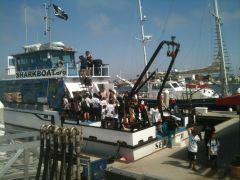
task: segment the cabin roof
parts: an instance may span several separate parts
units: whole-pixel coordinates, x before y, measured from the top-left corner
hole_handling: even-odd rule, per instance
[[[24,52],[22,53],[14,54],[11,56],[21,56],[31,54],[36,54],[48,52],[54,51],[57,52],[69,52],[73,53],[77,52],[72,48],[71,47],[67,47],[61,42],[51,42],[53,43],[39,44],[41,43],[36,44],[28,45],[23,46]]]
[[[74,53],[77,51],[73,50],[68,50],[64,49],[60,50],[54,49],[46,49],[42,50],[28,52],[26,52],[15,54],[10,55],[14,57],[15,57],[27,55],[34,54],[39,54],[49,52],[67,52]]]

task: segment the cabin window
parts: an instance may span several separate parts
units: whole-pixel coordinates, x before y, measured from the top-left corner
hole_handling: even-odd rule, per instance
[[[160,88],[160,84],[153,84],[152,89],[155,90],[159,90]]]
[[[63,55],[63,58],[64,62],[68,63],[71,62],[71,58],[69,54],[65,55]]]
[[[24,65],[28,63],[28,59],[25,57],[24,57],[20,60],[20,64],[23,65]]]
[[[45,62],[46,62],[48,58],[47,59],[47,54],[42,54],[41,57],[42,61]]]
[[[175,89],[176,88],[180,86],[176,83],[172,83],[172,85]]]
[[[166,88],[170,89],[171,88],[170,84],[165,84],[164,88]]]
[[[57,64],[59,60],[63,60],[65,64],[66,63],[72,63],[73,61],[73,54],[61,52],[53,52],[52,55],[52,62],[53,64]]]

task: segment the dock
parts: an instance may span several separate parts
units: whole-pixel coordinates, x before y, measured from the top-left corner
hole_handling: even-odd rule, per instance
[[[204,141],[200,142],[197,163],[197,172],[194,171],[188,168],[187,155],[187,146],[184,147],[180,146],[174,146],[171,148],[164,148],[141,159],[129,163],[117,160],[113,164],[108,164],[105,172],[105,180],[118,179],[149,179],[178,180],[179,178],[188,180],[189,179],[193,180],[202,179],[231,179],[229,172],[230,163],[233,157],[240,148],[239,135],[240,137],[240,119],[236,112],[215,112],[217,111],[203,114],[201,115],[205,117],[213,117],[212,120],[218,117],[221,118],[226,118],[229,119],[215,126],[218,138],[220,142],[220,153],[218,167],[216,170],[212,170],[208,164],[208,161],[205,152]],[[21,147],[17,155],[16,156],[22,157],[13,162],[13,154],[9,153],[5,155],[0,156],[0,162],[2,177],[4,179],[22,179],[27,176],[31,179],[35,179],[36,170],[38,159],[36,151],[23,151],[21,145],[17,145]],[[88,154],[83,153],[82,155],[90,158],[91,161],[97,160],[103,158]],[[39,140],[33,138],[34,148],[38,148]],[[37,133],[33,132],[29,134],[36,137]],[[24,165],[24,161],[28,163],[28,168]],[[91,178],[90,176],[86,179],[95,179],[96,176]],[[22,133],[22,137],[26,137],[26,133]],[[9,145],[4,149],[12,149]],[[7,165],[3,162],[9,161]],[[29,148],[33,145],[29,144]],[[4,169],[8,169],[8,171],[4,171]],[[104,173],[103,169],[101,173]]]
[[[240,123],[239,116],[234,112],[208,112],[202,116],[222,117],[226,117],[231,118],[226,121],[215,126],[217,136],[220,142],[220,154],[219,158],[218,167],[216,170],[212,170],[208,164],[207,158],[205,154],[204,141],[200,142],[197,163],[197,173],[187,167],[189,166],[187,159],[187,147],[180,147],[166,148],[137,161],[128,164],[121,162],[116,162],[108,167],[109,175],[113,176],[117,179],[121,176],[128,177],[125,179],[160,179],[165,180],[172,179],[170,180],[189,179],[193,180],[208,179],[231,179],[229,172],[229,166],[232,159],[237,150],[240,150],[240,145],[239,136],[240,132],[239,121]]]

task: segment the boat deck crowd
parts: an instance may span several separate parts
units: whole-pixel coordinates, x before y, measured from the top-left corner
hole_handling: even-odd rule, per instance
[[[153,125],[157,125],[157,127],[162,127],[165,121],[168,121],[168,125],[176,128],[178,125],[174,125],[178,123],[172,118],[166,118],[163,122],[162,120],[157,106],[149,109],[148,104],[141,100],[133,99],[127,103],[128,91],[123,94],[117,94],[114,90],[110,89],[107,92],[103,87],[98,93],[91,94],[87,92],[83,94],[80,92],[74,92],[74,97],[70,99],[69,93],[65,91],[65,95],[62,101],[62,111],[61,116],[62,120],[76,120],[78,124],[81,120],[81,122],[101,122],[101,128],[107,128],[117,130],[126,130],[133,131],[143,129],[149,127]]]

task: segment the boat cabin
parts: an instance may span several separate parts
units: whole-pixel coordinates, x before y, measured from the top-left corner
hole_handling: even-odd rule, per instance
[[[52,42],[54,43],[28,45],[24,46],[24,53],[16,54],[8,57],[8,62],[7,75],[14,76],[17,78],[32,78],[37,77],[70,76],[79,76],[78,72],[80,67],[80,63],[77,64],[75,61],[75,51],[71,48],[67,47],[61,42]],[[93,60],[93,76],[109,76],[109,64],[103,64],[101,60]]]
[[[53,109],[61,109],[61,102],[65,92],[67,90],[72,98],[75,91],[87,91],[91,85],[93,92],[98,90],[104,85],[106,89],[110,89],[112,86],[108,84],[109,74],[109,64],[102,64],[102,60],[98,59],[93,61],[92,74],[88,77],[79,77],[80,63],[75,63],[75,51],[71,48],[67,47],[61,42],[52,42],[54,43],[40,44],[36,44],[24,46],[24,52],[10,56],[8,58],[7,78],[0,81],[0,99],[5,105],[10,106],[22,104],[27,105],[26,108],[30,105],[46,106]]]

